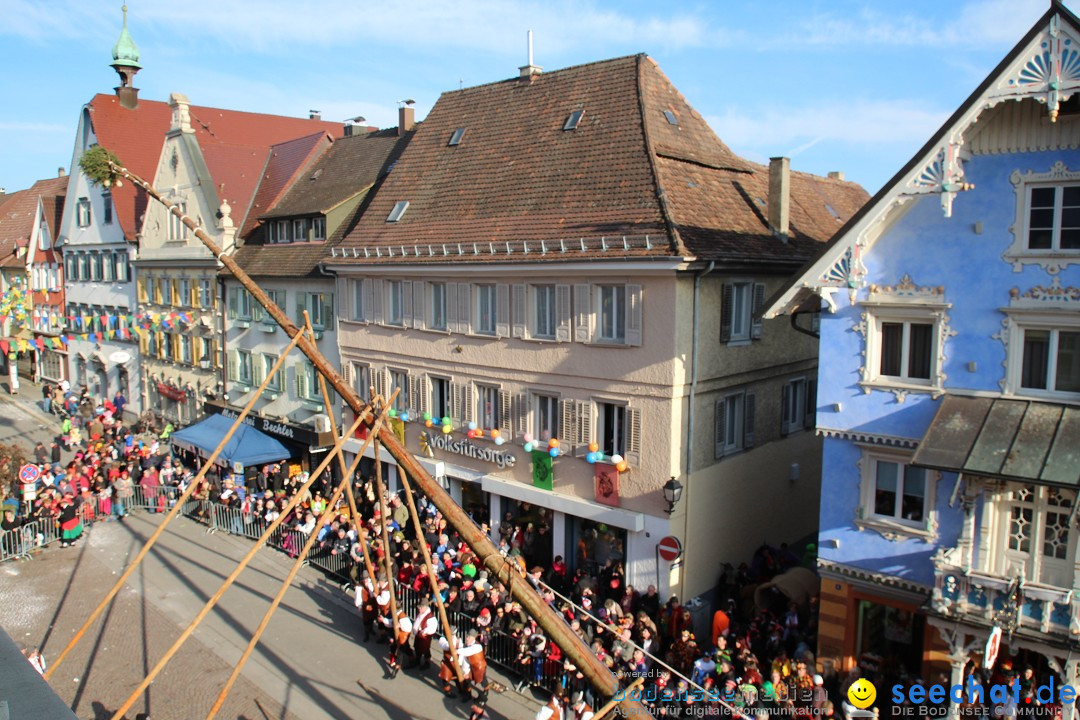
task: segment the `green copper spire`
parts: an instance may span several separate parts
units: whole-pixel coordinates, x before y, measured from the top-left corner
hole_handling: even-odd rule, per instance
[[[123,66],[137,68],[142,67],[139,61],[140,54],[137,46],[129,33],[127,26],[127,7],[125,3],[122,8],[124,18],[122,31],[117,41],[112,50],[113,66]]]

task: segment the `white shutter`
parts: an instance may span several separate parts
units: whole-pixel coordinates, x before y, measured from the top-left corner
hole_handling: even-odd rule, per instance
[[[507,391],[499,389],[500,415],[500,430],[508,441],[513,433],[513,422],[512,399],[511,394]]]
[[[470,381],[463,382],[460,388],[462,403],[462,418],[464,423],[476,421],[474,384]]]
[[[499,337],[510,337],[510,300],[509,285],[505,284],[496,284],[496,335]]]
[[[445,285],[445,303],[446,327],[449,332],[455,333],[460,332],[458,322],[457,283],[447,282]]]
[[[402,323],[404,327],[408,328],[413,326],[414,307],[413,300],[413,281],[402,281],[401,286],[402,290]],[[414,309],[418,312],[422,312],[422,305]]]
[[[414,281],[412,284],[413,296],[413,327],[419,329],[424,329],[427,324],[427,319],[430,309],[429,305],[426,301],[427,294],[426,289],[427,283],[420,281]]]
[[[640,465],[641,441],[640,416],[640,410],[628,407],[626,411],[627,434],[626,438],[626,452],[624,458],[630,465],[636,466]]]
[[[576,405],[574,401],[567,399],[559,400],[561,421],[560,428],[560,450],[563,454],[572,452],[573,446],[576,439],[576,419],[575,415]]]
[[[557,321],[556,332],[556,340],[559,342],[569,342],[572,340],[571,329],[572,318],[571,303],[571,286],[561,284],[556,286],[556,317]]]
[[[522,338],[526,337],[527,317],[527,310],[526,287],[524,284],[514,284],[511,289],[511,315],[512,333],[513,337]]]
[[[529,397],[528,393],[520,393],[517,397],[516,407],[517,435],[523,435],[528,432],[529,408]]]
[[[386,395],[386,389],[388,385],[388,371],[383,368],[372,371],[372,383],[375,395],[384,396]]]
[[[297,399],[302,399],[307,397],[306,379],[307,380],[305,369],[302,363],[297,362],[293,367],[295,375],[295,390]]]
[[[577,404],[577,443],[587,451],[587,446],[593,441],[592,432],[592,411],[593,409],[591,401],[582,401]]]
[[[371,279],[361,279],[357,280],[361,285],[361,289],[363,296],[362,308],[364,315],[361,319],[366,322],[375,322],[374,307],[375,309],[374,292],[374,281]]]
[[[760,314],[763,308],[765,297],[765,285],[761,283],[755,283],[753,286],[753,291],[752,308],[751,312],[752,318],[751,331],[750,335],[752,339],[760,339],[762,336],[762,321]]]
[[[431,403],[432,385],[430,377],[425,374],[422,378],[420,393],[421,413],[427,413],[431,411]]]
[[[253,385],[257,387],[265,380],[265,371],[266,369],[264,355],[260,353],[252,353],[252,373]]]
[[[574,340],[578,342],[589,342],[591,338],[591,323],[592,311],[590,285],[586,284],[576,284],[574,288],[574,313],[575,317]]]
[[[471,287],[469,283],[459,283],[457,292],[458,308],[458,316],[459,332],[466,334],[471,334],[472,330],[472,318]]]
[[[448,383],[448,406],[447,410],[453,424],[457,428],[460,424],[461,417],[460,385],[451,379]]]
[[[381,279],[373,279],[368,283],[372,285],[372,317],[371,321],[377,324],[382,324],[384,320],[383,308],[385,299],[384,294],[384,281]]]
[[[626,297],[627,311],[625,333],[625,341],[628,346],[640,346],[642,342],[642,285],[626,285]]]
[[[239,360],[237,350],[229,350],[227,358],[227,378],[233,382],[237,381]]]
[[[408,399],[406,403],[411,415],[420,412],[420,401],[419,399],[421,387],[421,376],[410,374],[407,376],[408,386]]]

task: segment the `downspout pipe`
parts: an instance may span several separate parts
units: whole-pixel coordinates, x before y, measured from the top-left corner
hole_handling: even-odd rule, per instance
[[[694,278],[692,323],[691,376],[690,381],[685,460],[685,486],[683,502],[689,502],[690,488],[691,484],[690,480],[693,466],[696,386],[698,381],[698,354],[699,339],[698,325],[700,284],[702,278],[711,273],[715,268],[715,261],[710,261],[708,266],[703,270],[697,273]],[[682,594],[682,587],[680,587],[680,597]]]

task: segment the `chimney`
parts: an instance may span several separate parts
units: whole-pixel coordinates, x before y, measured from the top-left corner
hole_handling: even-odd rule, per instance
[[[785,157],[770,158],[769,175],[768,220],[771,230],[777,235],[785,239],[789,233],[790,177],[790,159]]]
[[[841,181],[845,181],[845,176],[844,172],[840,171],[830,171],[827,176],[830,179]]]
[[[399,108],[398,135],[400,136],[412,130],[415,124],[415,112],[412,106],[413,100],[403,101],[403,103]]]
[[[66,170],[63,166],[57,168],[57,176],[58,178],[62,178],[66,176],[67,175]]]
[[[527,42],[528,64],[519,68],[520,79],[524,81],[530,81],[536,76],[542,74],[542,68],[533,64],[533,34],[530,29],[527,34]]]
[[[309,119],[319,121],[317,120],[321,120],[321,111],[317,110],[309,110]]]

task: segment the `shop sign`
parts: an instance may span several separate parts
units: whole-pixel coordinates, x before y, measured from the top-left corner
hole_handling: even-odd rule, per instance
[[[244,420],[246,424],[269,435],[289,440],[302,445],[321,446],[325,444],[319,434],[310,429],[253,414],[249,414]],[[214,402],[206,402],[204,408],[207,413],[219,413],[228,418],[234,419],[239,415],[238,411]]]
[[[496,464],[500,469],[513,468],[517,459],[509,452],[490,447],[479,446],[464,438],[456,439],[446,434],[433,434],[421,433],[421,447],[425,444],[431,449],[439,449],[473,459]]]
[[[173,387],[163,382],[158,381],[157,384],[157,389],[160,395],[178,402],[186,402],[187,394],[182,388]]]

